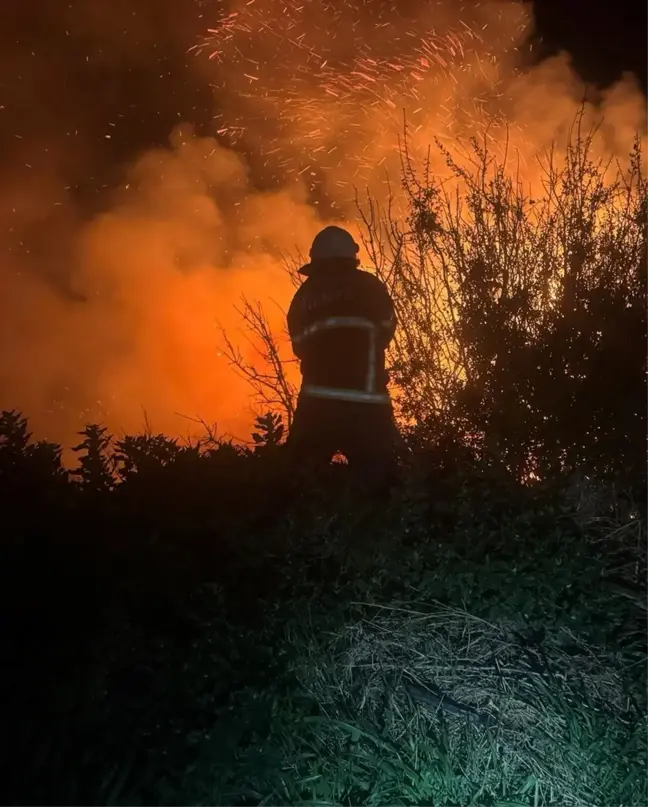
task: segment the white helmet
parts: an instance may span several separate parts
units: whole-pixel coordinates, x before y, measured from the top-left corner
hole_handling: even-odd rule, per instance
[[[329,226],[318,232],[313,241],[309,252],[311,262],[299,270],[302,274],[308,275],[312,267],[312,263],[333,258],[342,258],[356,260],[359,248],[350,233],[342,228],[335,226]]]

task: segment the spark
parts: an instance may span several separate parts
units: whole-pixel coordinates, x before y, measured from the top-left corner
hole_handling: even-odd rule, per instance
[[[393,9],[387,15],[384,6],[372,1],[356,5],[330,0],[311,0],[307,5],[292,0],[266,0],[263,4],[252,2],[224,15],[192,49],[216,62],[215,86],[228,111],[227,120],[219,122],[218,134],[235,144],[244,134],[254,139],[263,157],[298,177],[310,172],[320,176],[341,166],[348,175],[368,183],[373,172],[382,171],[387,153],[393,155],[403,129],[403,120],[417,121],[410,131],[430,141],[439,134],[472,135],[485,107],[497,118],[498,100],[503,98],[498,70],[484,67],[496,62],[485,39],[486,24],[460,19],[441,33],[430,25],[414,31]],[[440,104],[439,89],[447,86],[451,97]],[[514,49],[516,33],[509,49]],[[252,63],[256,74],[248,72]]]

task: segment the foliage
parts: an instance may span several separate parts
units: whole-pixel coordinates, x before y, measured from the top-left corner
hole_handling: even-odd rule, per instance
[[[466,152],[456,156],[437,143],[457,184],[454,192],[446,191],[426,167],[419,176],[405,149],[402,187],[408,203],[404,218],[370,204],[364,214],[368,247],[378,274],[387,282],[397,305],[400,327],[392,354],[391,372],[403,417],[416,423],[418,431],[437,430],[456,435],[485,454],[498,455],[518,478],[530,474],[542,479],[575,468],[636,478],[645,465],[646,404],[646,298],[648,188],[638,139],[625,167],[594,158],[597,132],[583,133],[579,117],[561,158],[553,150],[542,164],[542,191],[532,198],[518,175],[508,173],[506,157],[498,159],[474,138]]]
[[[112,471],[114,463],[108,452],[113,438],[106,434],[107,428],[95,424],[87,426],[81,434],[84,438],[82,442],[72,449],[80,455],[79,467],[74,474],[79,477],[80,486],[99,492],[109,490],[114,486],[114,477]]]
[[[210,439],[192,447],[151,433],[116,440],[98,425],[86,428],[76,471],[62,474],[55,462],[46,477],[24,417],[1,413],[0,469],[14,468],[0,477],[5,524],[0,552],[0,616],[4,649],[0,691],[6,737],[1,795],[6,803],[191,804],[423,804],[642,804],[646,796],[646,587],[645,521],[592,480],[559,477],[550,484],[520,485],[506,470],[463,454],[452,444],[412,455],[390,502],[356,501],[340,466],[328,487],[309,490],[282,504],[271,497],[282,475],[282,425],[276,413],[257,419],[255,451]],[[412,698],[412,681],[483,714],[483,724]]]
[[[280,445],[284,432],[284,427],[280,413],[267,412],[265,415],[259,416],[255,419],[255,425],[256,431],[252,432],[252,437],[255,444],[257,451],[275,448]]]

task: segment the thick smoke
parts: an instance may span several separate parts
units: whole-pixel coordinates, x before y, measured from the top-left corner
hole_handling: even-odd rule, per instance
[[[130,168],[126,185],[113,193],[109,210],[79,224],[54,183],[21,189],[21,208],[25,211],[27,230],[48,219],[47,206],[63,206],[58,222],[70,221],[66,228],[50,234],[40,259],[48,266],[66,255],[66,271],[35,272],[10,259],[3,266],[2,352],[0,360],[3,399],[32,416],[38,432],[66,436],[97,418],[119,432],[142,428],[145,414],[153,428],[174,433],[196,431],[188,418],[201,418],[231,432],[250,422],[246,385],[231,372],[219,350],[221,326],[231,332],[240,325],[234,307],[244,293],[264,299],[285,300],[291,287],[280,261],[281,254],[294,254],[303,237],[310,238],[317,228],[316,216],[300,197],[298,186],[261,195],[251,190],[244,160],[209,137],[196,138],[189,126],[179,126],[171,133],[169,147],[146,153]],[[272,316],[277,309],[269,304],[266,311]]]
[[[155,14],[133,13],[129,4],[88,3],[84,16],[57,20],[58,31],[69,30],[75,49],[88,48],[88,76],[76,65],[76,91],[59,100],[71,68],[62,57],[20,46],[2,53],[6,64],[21,83],[6,110],[0,203],[1,283],[0,407],[22,409],[38,435],[70,443],[83,424],[100,420],[116,433],[141,431],[146,417],[154,430],[180,435],[198,431],[191,417],[217,424],[220,430],[244,436],[251,422],[249,390],[219,353],[221,324],[235,337],[240,321],[235,308],[242,294],[263,301],[278,330],[284,325],[277,304],[287,305],[292,289],[281,258],[303,250],[322,223],[353,216],[354,185],[384,197],[386,175],[398,186],[398,138],[406,109],[411,147],[422,155],[434,136],[449,145],[479,132],[494,118],[489,135],[497,149],[506,142],[530,185],[538,178],[535,160],[556,137],[564,137],[588,90],[588,120],[605,115],[598,146],[602,153],[625,157],[637,129],[645,130],[645,102],[630,76],[603,94],[581,85],[565,53],[530,69],[523,66],[519,49],[531,27],[530,10],[521,4],[494,2],[461,9],[451,0],[433,7],[433,19],[375,9],[320,4],[241,3],[227,36],[205,50],[183,56],[199,35],[219,23],[193,6],[171,0],[155,4]],[[132,75],[133,91],[128,98],[96,98],[92,77],[97,61]],[[144,150],[151,116],[163,119],[166,142]],[[173,73],[172,95],[162,93],[156,83],[164,71]],[[24,91],[44,100],[35,110],[25,100]]]

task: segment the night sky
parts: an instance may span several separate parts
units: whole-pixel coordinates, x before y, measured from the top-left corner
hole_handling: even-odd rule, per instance
[[[0,33],[2,59],[0,148],[3,170],[16,170],[11,161],[17,138],[39,140],[45,137],[67,137],[77,128],[79,148],[64,168],[71,184],[92,208],[102,187],[117,181],[122,163],[148,147],[165,144],[172,127],[181,121],[192,121],[200,132],[211,131],[215,99],[207,82],[197,79],[196,57],[186,52],[215,21],[221,4],[204,0],[174,0],[173,4],[152,0],[71,0],[61,12],[61,0],[40,0],[38,4],[13,2],[10,19],[3,21]],[[537,0],[533,4],[538,30],[529,60],[539,59],[564,48],[569,51],[581,76],[604,87],[619,78],[623,71],[635,72],[646,92],[647,31],[647,4],[638,0]],[[110,138],[105,137],[116,120],[120,129]],[[408,11],[417,7],[408,0]]]
[[[615,2],[608,0],[537,0],[533,3],[539,35],[545,40],[541,52],[548,53],[561,49],[569,51],[580,74],[586,79],[604,86],[613,82],[625,71],[633,72],[639,79],[645,94],[647,83],[646,75],[648,58],[647,49],[648,26],[647,3],[636,0],[622,0]]]

